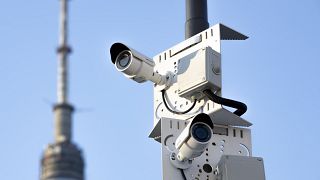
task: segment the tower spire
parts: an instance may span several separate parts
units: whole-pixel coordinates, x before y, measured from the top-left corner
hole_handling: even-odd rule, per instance
[[[68,102],[68,56],[70,52],[71,54],[71,49],[68,44],[68,0],[60,0],[61,5],[60,18],[60,31],[58,53],[58,59],[59,63],[58,68],[58,82],[57,91],[58,103],[59,103],[63,104]]]
[[[68,0],[60,0],[60,5],[61,9],[60,14],[60,25],[59,46],[57,50],[58,56],[58,69],[57,74],[58,72],[57,85],[57,98],[58,100],[56,106],[54,107],[55,117],[55,142],[71,141],[72,135],[71,131],[72,123],[72,118],[73,106],[69,104],[68,99],[68,57],[71,52],[71,49],[68,44]]]
[[[68,44],[68,0],[59,0],[61,9],[60,14],[60,18],[59,45],[57,49],[58,60],[57,81],[57,102],[53,109],[54,115],[54,129],[55,141],[53,144],[49,144],[43,155],[41,162],[41,171],[40,180],[63,180],[67,179],[78,180],[84,180],[84,161],[81,150],[72,142],[72,114],[74,109],[68,100],[68,56],[71,52],[71,49]]]

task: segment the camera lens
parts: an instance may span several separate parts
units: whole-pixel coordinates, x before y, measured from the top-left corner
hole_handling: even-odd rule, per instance
[[[210,140],[211,136],[211,131],[208,125],[207,125],[203,123],[196,123],[192,126],[191,130],[191,134],[197,141],[202,142],[206,142]]]
[[[118,56],[116,60],[117,61],[117,65],[119,69],[123,69],[127,67],[130,64],[131,60],[131,53],[128,51],[124,51],[122,52],[121,52]]]

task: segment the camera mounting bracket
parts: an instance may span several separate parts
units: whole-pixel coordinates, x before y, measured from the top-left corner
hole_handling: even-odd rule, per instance
[[[214,171],[223,155],[251,156],[251,133],[250,129],[237,127],[221,126],[216,125],[213,131],[214,133],[205,152],[200,156],[192,160],[181,163],[177,161],[173,154],[177,154],[175,147],[175,143],[177,138],[188,124],[188,121],[164,117],[160,119],[161,129],[162,158],[163,174],[163,179],[168,180],[168,179],[183,180],[195,179],[202,180],[208,179],[213,180],[218,176],[214,172]],[[182,171],[185,175],[186,179],[183,178]]]
[[[182,112],[188,109],[194,103],[192,99],[197,99],[197,102],[192,111],[182,115],[175,114],[167,110],[164,104],[161,91],[163,87],[154,86],[154,128],[162,117],[165,117],[186,120],[199,113],[207,113],[211,118],[216,119],[217,124],[249,127],[253,124],[237,116],[230,113],[219,104],[214,103],[207,98],[200,94],[194,93],[189,97],[190,93],[202,90],[201,88],[212,87],[216,84],[217,95],[221,95],[221,53],[221,40],[246,40],[248,37],[222,24],[217,24],[200,33],[157,55],[153,59],[155,64],[154,68],[155,72],[159,72],[161,74],[168,74],[170,71],[170,86],[166,86],[167,105],[177,112]],[[193,63],[199,67],[194,67],[192,66],[184,60],[185,57],[198,51],[202,51],[204,49],[209,49],[211,55],[209,60],[205,57],[201,56],[197,59],[192,59],[193,62],[199,61],[199,63]],[[194,70],[202,71],[201,75],[204,75],[205,80],[197,83],[195,82],[202,76],[197,76],[197,72]],[[211,75],[206,75],[208,71],[203,71],[204,68],[212,69]],[[201,59],[207,59],[200,67],[199,65]],[[222,117],[217,119],[213,116],[225,114]],[[188,68],[193,70],[187,71]],[[185,93],[181,93],[182,89]]]

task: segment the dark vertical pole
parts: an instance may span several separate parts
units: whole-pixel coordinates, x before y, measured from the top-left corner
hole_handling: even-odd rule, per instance
[[[187,39],[192,36],[208,28],[209,28],[208,18],[207,7],[207,0],[186,0],[186,14],[185,33],[185,39]]]

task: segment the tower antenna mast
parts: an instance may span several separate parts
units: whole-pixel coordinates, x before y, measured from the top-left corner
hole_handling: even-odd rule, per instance
[[[68,57],[71,52],[71,48],[68,44],[68,0],[60,0],[61,9],[60,14],[60,25],[59,42],[59,46],[57,50],[58,56],[58,68],[57,75],[58,73],[57,84],[57,97],[58,101],[54,108],[55,114],[55,142],[61,142],[65,141],[70,142],[72,137],[71,129],[72,127],[72,113],[74,109],[72,105],[68,101],[68,96],[69,92],[68,85]]]
[[[59,0],[61,9],[60,14],[60,19],[59,46],[57,49],[58,60],[57,81],[57,102],[53,108],[54,114],[54,143],[48,145],[41,161],[41,171],[40,180],[51,180],[53,179],[58,180],[70,179],[77,180],[84,180],[84,161],[81,150],[72,141],[72,115],[74,108],[68,101],[69,90],[68,87],[68,57],[71,52],[71,48],[68,44],[68,0]]]

